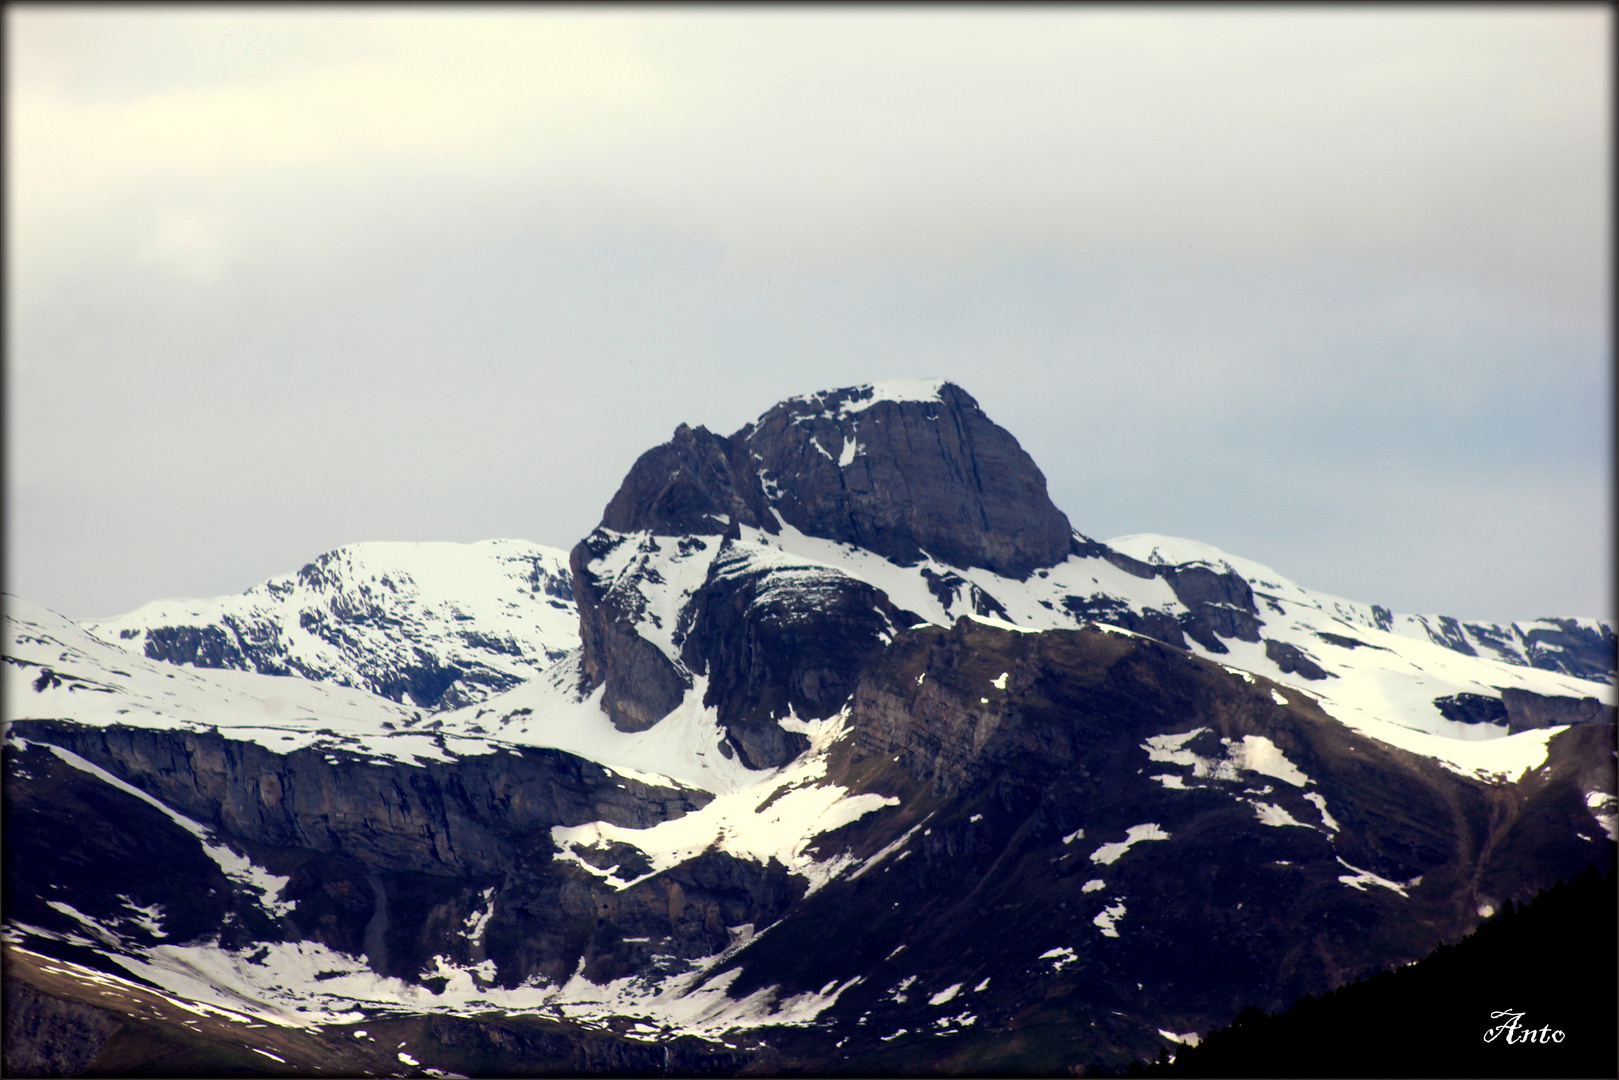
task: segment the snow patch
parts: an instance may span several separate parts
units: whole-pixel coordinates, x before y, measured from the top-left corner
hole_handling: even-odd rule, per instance
[[[1339,831],[1339,825],[1328,811],[1325,798],[1318,792],[1311,792],[1303,795],[1304,799],[1313,803],[1317,808],[1326,827],[1335,832]]]
[[[1191,732],[1150,737],[1140,745],[1151,761],[1193,768],[1192,777],[1218,781],[1237,782],[1241,771],[1254,772],[1280,780],[1296,787],[1303,787],[1311,783],[1311,779],[1289,761],[1278,747],[1266,736],[1247,735],[1239,742],[1226,738],[1220,739],[1226,755],[1220,759],[1206,758],[1182,747],[1194,737],[1209,729],[1199,728]],[[1184,783],[1171,783],[1167,777],[1154,777],[1166,786],[1184,789]]]
[[[860,390],[869,388],[872,392],[869,398],[843,404],[840,411],[845,416],[858,414],[883,401],[904,402],[924,402],[941,401],[940,393],[947,380],[940,378],[900,378],[881,381],[854,388]]]
[[[1102,845],[1090,854],[1092,862],[1103,864],[1113,864],[1134,845],[1141,842],[1167,840],[1171,838],[1158,823],[1148,823],[1129,827],[1126,840]]]
[[[1296,820],[1286,809],[1277,805],[1250,800],[1250,804],[1254,809],[1259,820],[1267,826],[1297,826],[1311,828],[1307,824]]]
[[[486,927],[493,914],[493,896],[496,890],[491,887],[483,890],[481,905],[468,916],[463,928],[464,935],[469,941],[480,942]]]
[[[1375,884],[1395,892],[1404,897],[1408,897],[1404,886],[1381,877],[1373,873],[1354,867],[1339,856],[1336,860],[1346,868],[1352,871],[1352,875],[1340,875],[1338,881],[1365,893],[1367,884]]]
[[[1240,748],[1228,743],[1230,760],[1239,768],[1275,778],[1301,789],[1312,781],[1286,758],[1278,747],[1268,737],[1256,735],[1245,735]]]
[[[1586,795],[1586,804],[1593,817],[1604,830],[1610,842],[1619,837],[1619,798],[1613,794],[1594,790]]]
[[[791,871],[809,880],[812,893],[851,864],[849,859],[818,860],[807,849],[817,836],[841,827],[883,807],[898,804],[898,798],[868,793],[851,796],[845,788],[824,781],[827,748],[843,732],[843,713],[835,724],[822,726],[809,750],[781,769],[761,775],[752,786],[717,796],[703,808],[644,829],[626,828],[602,820],[578,826],[556,826],[550,831],[560,856],[599,875],[605,874],[578,855],[575,849],[592,849],[614,842],[628,843],[645,854],[652,866],[638,877],[612,883],[620,891],[713,848],[764,864],[775,857]]]
[[[855,880],[879,864],[895,851],[902,847],[921,826],[920,822],[895,840],[870,857],[853,873],[849,875],[849,880]]]
[[[1061,971],[1064,967],[1076,962],[1079,958],[1074,952],[1072,948],[1064,946],[1051,949],[1041,954],[1038,959],[1048,959],[1053,960],[1053,971]]]
[[[1199,727],[1188,732],[1162,735],[1149,737],[1142,745],[1151,761],[1164,762],[1186,766],[1193,766],[1204,760],[1194,753],[1181,749],[1189,740],[1210,729],[1205,727]]]
[[[1119,903],[1105,909],[1094,918],[1093,924],[1097,926],[1103,936],[1115,938],[1121,937],[1116,929],[1116,924],[1126,913],[1125,904]]]

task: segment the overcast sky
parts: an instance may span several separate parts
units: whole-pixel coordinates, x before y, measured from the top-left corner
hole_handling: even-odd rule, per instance
[[[684,421],[728,434],[785,396],[890,377],[944,376],[962,385],[1031,452],[1075,527],[1098,540],[1141,531],[1191,537],[1268,564],[1306,586],[1402,610],[1493,620],[1612,613],[1611,10],[1605,7],[724,9],[7,7],[6,589],[76,618],[112,615],[156,598],[234,593],[350,541],[524,538],[566,549],[592,528],[631,462]]]

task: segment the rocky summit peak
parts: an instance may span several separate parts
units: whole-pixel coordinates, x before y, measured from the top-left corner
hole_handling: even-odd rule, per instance
[[[783,401],[728,438],[682,424],[669,442],[650,450],[637,461],[603,514],[602,526],[617,532],[647,531],[657,535],[720,535],[735,523],[776,533],[781,522],[811,536],[853,544],[907,565],[927,556],[959,567],[980,567],[1017,578],[1062,561],[1071,552],[1072,534],[1067,518],[1049,499],[1043,474],[1010,433],[990,420],[967,391],[943,379],[898,379],[800,396]]]
[[[764,533],[794,543],[832,542],[889,566],[918,567],[937,590],[961,591],[969,567],[1016,580],[1061,563],[1076,549],[1068,521],[1048,498],[1044,477],[1012,435],[991,421],[968,393],[948,381],[905,379],[820,392],[784,400],[729,437],[681,424],[669,441],[641,455],[606,508],[601,526],[574,548],[570,561],[580,620],[580,691],[605,685],[601,707],[623,731],[645,730],[675,709],[700,677],[709,679],[703,705],[719,707],[734,750],[749,767],[776,767],[797,755],[807,740],[776,726],[782,716],[822,720],[842,706],[860,669],[894,632],[918,621],[862,578],[812,558],[800,565],[766,553],[756,540]]]

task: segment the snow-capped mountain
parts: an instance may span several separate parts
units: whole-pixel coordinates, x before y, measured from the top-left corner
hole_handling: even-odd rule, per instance
[[[1459,652],[1609,683],[1614,681],[1616,642],[1612,625],[1597,619],[1546,618],[1505,624],[1464,622],[1446,615],[1396,615],[1380,605],[1360,603],[1310,591],[1308,602],[1347,622],[1445,646]],[[1284,589],[1306,593],[1267,567],[1194,541],[1139,533],[1107,541],[1110,549],[1159,567],[1199,563],[1238,574],[1260,595],[1270,595]]]
[[[196,1068],[513,1073],[546,1059],[567,1072],[1056,1072],[1122,1065],[1228,1021],[1244,1004],[1275,1008],[1455,939],[1504,902],[1615,855],[1614,628],[1588,619],[1481,627],[1390,612],[1307,590],[1267,568],[1189,541],[1136,535],[1101,544],[1073,531],[1029,456],[957,386],[910,379],[787,400],[728,438],[684,426],[638,461],[560,577],[560,553],[525,545],[358,545],[238,598],[148,609],[85,627],[8,597],[6,655],[7,945],[32,1030],[108,1031],[59,1054],[64,1073],[139,1056],[108,1016],[140,1015],[148,1045],[212,1047]],[[566,585],[572,641],[550,630]]]
[[[841,707],[863,665],[905,627],[921,622],[947,626],[963,615],[1030,630],[1075,629],[1093,622],[1121,627],[1306,691],[1342,722],[1414,751],[1483,768],[1507,750],[1476,745],[1519,730],[1599,716],[1613,700],[1614,628],[1591,619],[1459,628],[1455,620],[1392,615],[1383,609],[1306,590],[1264,566],[1192,542],[1143,535],[1103,545],[1074,532],[1046,496],[1044,478],[1029,457],[958,388],[946,383],[903,382],[790,399],[727,439],[687,428],[638,460],[595,531],[571,555],[582,623],[584,689],[603,688],[603,707],[620,728],[645,728],[683,701],[700,676],[708,676],[704,703],[719,708],[732,744],[749,764],[782,765],[803,745],[772,722],[782,716],[822,719]]]
[[[124,616],[84,624],[94,633],[147,657],[177,664],[288,675],[368,690],[390,700],[432,709],[466,705],[532,678],[577,645],[577,626],[565,553],[528,542],[504,539],[471,544],[379,542],[351,545],[322,555],[296,573],[272,579],[240,595],[199,601],[156,601]]]

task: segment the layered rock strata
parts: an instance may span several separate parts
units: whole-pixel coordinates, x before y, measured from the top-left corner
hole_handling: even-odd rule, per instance
[[[731,741],[751,764],[779,764],[790,757],[796,742],[764,724],[757,709],[770,702],[821,718],[841,704],[882,617],[871,615],[883,607],[868,585],[850,579],[834,590],[845,597],[829,606],[801,605],[796,630],[772,635],[768,617],[759,630],[772,640],[763,652],[727,653],[742,637],[687,633],[698,610],[648,611],[647,590],[668,585],[658,569],[624,570],[623,544],[638,543],[642,552],[660,551],[666,537],[739,539],[742,525],[775,536],[785,525],[805,535],[863,548],[905,566],[927,556],[958,567],[980,567],[1017,579],[1066,559],[1075,543],[1067,518],[1050,502],[1043,475],[1010,434],[989,420],[972,397],[951,383],[936,383],[898,400],[868,385],[784,401],[728,438],[682,424],[669,442],[642,454],[605,510],[601,524],[569,556],[580,619],[582,693],[603,687],[602,708],[622,731],[644,730],[669,713],[693,685],[692,676],[715,668],[728,693],[709,696],[738,703],[727,706]],[[700,595],[707,625],[718,617],[722,596],[739,596],[735,563],[714,559],[704,580],[677,602]],[[740,672],[752,672],[754,684],[738,695]],[[830,644],[854,625],[854,645]],[[648,622],[670,637],[666,648],[647,630]],[[754,717],[746,726],[731,722],[742,712]],[[828,663],[827,650],[844,654]],[[766,644],[756,633],[748,644]]]

